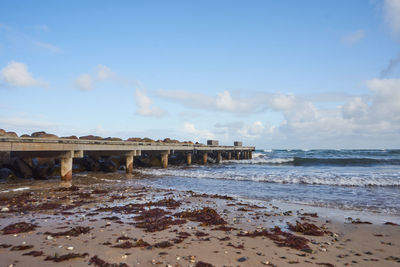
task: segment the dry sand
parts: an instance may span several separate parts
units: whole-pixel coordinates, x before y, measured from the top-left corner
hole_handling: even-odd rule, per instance
[[[86,266],[92,261],[91,266],[295,266],[400,266],[400,225],[357,224],[353,221],[335,221],[335,218],[315,216],[311,214],[304,216],[302,210],[283,210],[270,204],[260,207],[244,201],[221,196],[201,195],[189,192],[126,186],[126,181],[101,181],[88,179],[74,179],[73,188],[54,182],[36,182],[29,185],[30,189],[19,192],[6,192],[2,189],[0,195],[0,230],[14,223],[25,222],[37,226],[34,230],[16,233],[22,227],[9,227],[9,234],[0,235],[0,266]],[[318,226],[310,234],[324,234],[321,236],[312,236],[288,230],[287,222],[295,225],[297,221]],[[59,262],[55,262],[48,257],[61,256],[76,252],[79,257]],[[63,237],[56,234],[70,229],[80,230],[85,233],[72,232]],[[236,229],[212,230],[220,226],[232,227]],[[198,211],[203,209],[203,213],[178,213],[190,210]],[[22,255],[35,250],[40,256]],[[144,219],[148,220],[142,226],[148,227],[149,232],[139,226]],[[113,246],[130,245],[140,247],[118,248]],[[112,265],[95,261],[96,257]],[[260,235],[253,238],[247,235]],[[145,217],[138,221],[138,216]]]

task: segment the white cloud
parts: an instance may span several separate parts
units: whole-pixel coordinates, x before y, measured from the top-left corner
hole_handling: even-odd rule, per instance
[[[75,86],[79,89],[85,91],[94,89],[96,84],[100,82],[116,78],[116,74],[108,67],[104,65],[100,64],[98,64],[90,74],[87,73],[79,75],[75,80]]]
[[[167,111],[161,109],[156,107],[152,107],[152,101],[142,90],[138,89],[136,89],[135,94],[135,98],[137,109],[136,108],[136,113],[137,115],[153,117],[158,117],[163,116],[167,114]]]
[[[83,91],[88,91],[93,89],[94,88],[93,84],[93,80],[91,75],[87,74],[83,74],[79,76],[78,76],[75,81],[75,86],[79,89]]]
[[[353,32],[346,35],[342,37],[342,43],[346,44],[347,45],[353,45],[361,41],[366,35],[365,31],[363,30],[360,30]]]
[[[103,81],[109,79],[111,79],[115,77],[115,73],[108,67],[104,65],[100,64],[98,64],[96,68],[96,74],[97,78],[99,81]]]
[[[61,53],[62,51],[62,49],[56,46],[49,43],[37,41],[34,41],[33,44],[38,47],[46,50],[52,53]]]
[[[211,132],[207,130],[201,130],[197,129],[193,123],[185,122],[183,126],[183,132],[191,136],[191,137],[195,142],[199,142],[201,140],[208,139],[206,140],[213,139],[214,139],[215,135]]]
[[[386,22],[389,26],[394,34],[400,34],[400,0],[385,0],[384,3],[384,10],[385,20]]]
[[[11,61],[8,65],[1,70],[1,75],[3,79],[8,85],[16,87],[44,87],[48,85],[47,82],[37,79],[33,78],[32,74],[28,71],[28,66],[24,63],[19,62]]]

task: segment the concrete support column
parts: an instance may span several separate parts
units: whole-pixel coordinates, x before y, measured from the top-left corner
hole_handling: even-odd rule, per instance
[[[132,155],[127,155],[126,158],[126,173],[128,174],[132,173],[133,169],[134,161],[134,156]]]
[[[161,167],[163,168],[167,168],[168,166],[168,154],[170,153],[166,152],[162,152],[164,153],[161,153]]]
[[[232,156],[232,154],[233,153],[229,152],[227,154],[227,159],[230,160],[231,160]]]
[[[192,162],[192,153],[190,152],[188,152],[186,156],[187,156],[187,165],[190,166]]]
[[[248,151],[244,151],[244,157],[245,159],[249,159],[248,155]]]
[[[221,163],[222,161],[222,157],[221,152],[217,152],[217,163]]]
[[[208,154],[207,152],[203,152],[203,163],[204,165],[207,164],[207,160]]]
[[[72,179],[72,167],[73,159],[71,155],[69,157],[65,157],[61,158],[61,180],[64,181],[71,181]]]
[[[240,158],[240,153],[241,155],[240,151],[236,151],[236,159],[239,160]]]
[[[252,151],[250,149],[249,154],[249,159],[252,159]]]

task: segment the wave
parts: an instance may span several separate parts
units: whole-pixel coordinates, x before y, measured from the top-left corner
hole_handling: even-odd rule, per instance
[[[168,176],[207,179],[219,179],[228,180],[247,181],[273,183],[288,184],[301,184],[318,185],[341,186],[369,186],[392,187],[400,187],[400,179],[398,178],[398,174],[393,176],[387,175],[383,177],[376,173],[371,173],[368,177],[353,174],[343,175],[339,175],[332,173],[301,174],[297,173],[282,173],[238,172],[238,170],[232,169],[220,169],[219,171],[209,168],[192,168],[184,169],[178,168],[176,169],[139,169],[137,170],[143,174],[158,177],[163,177]]]
[[[400,165],[400,159],[370,158],[333,158],[311,157],[297,157],[277,158],[273,158],[269,157],[264,154],[260,153],[253,153],[253,159],[249,160],[235,160],[223,161],[225,162],[241,164],[261,164],[274,165],[281,164],[285,165],[302,166],[316,166],[320,165],[341,166],[364,166],[387,165]]]

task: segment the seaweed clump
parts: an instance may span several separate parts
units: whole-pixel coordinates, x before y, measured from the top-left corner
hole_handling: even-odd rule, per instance
[[[93,264],[94,266],[101,267],[128,267],[130,266],[125,263],[114,264],[108,263],[101,259],[96,255],[92,257],[89,262],[89,265]]]
[[[11,224],[7,226],[2,229],[3,233],[3,235],[10,234],[15,234],[19,233],[32,231],[36,229],[37,227],[37,225],[32,224],[24,222],[20,222],[20,223]]]
[[[236,236],[242,236],[253,237],[264,236],[272,240],[276,244],[281,247],[289,247],[295,249],[301,250],[310,249],[308,245],[309,240],[303,237],[297,236],[290,233],[281,231],[281,230],[278,226],[274,226],[276,227],[272,229],[272,233],[267,230],[257,231],[246,233],[240,233]]]
[[[45,232],[45,234],[50,235],[54,237],[61,236],[71,236],[76,237],[82,234],[85,234],[90,232],[91,228],[90,227],[86,227],[79,226],[72,228],[73,229],[67,231],[54,233],[50,232]]]
[[[201,222],[200,226],[219,225],[224,225],[228,223],[213,209],[208,207],[204,207],[203,209],[199,210],[193,210],[195,211],[189,210],[185,211],[174,214],[175,217],[181,218],[185,218],[191,221]]]
[[[70,253],[68,254],[62,255],[60,256],[56,254],[55,256],[48,256],[43,260],[45,261],[49,261],[60,262],[76,258],[83,258],[89,255],[88,253],[81,253],[83,254],[75,253]]]
[[[323,236],[325,233],[322,229],[314,224],[310,223],[302,223],[298,221],[296,221],[296,225],[290,224],[292,223],[287,223],[289,228],[291,231],[300,232],[306,235],[315,236]]]

